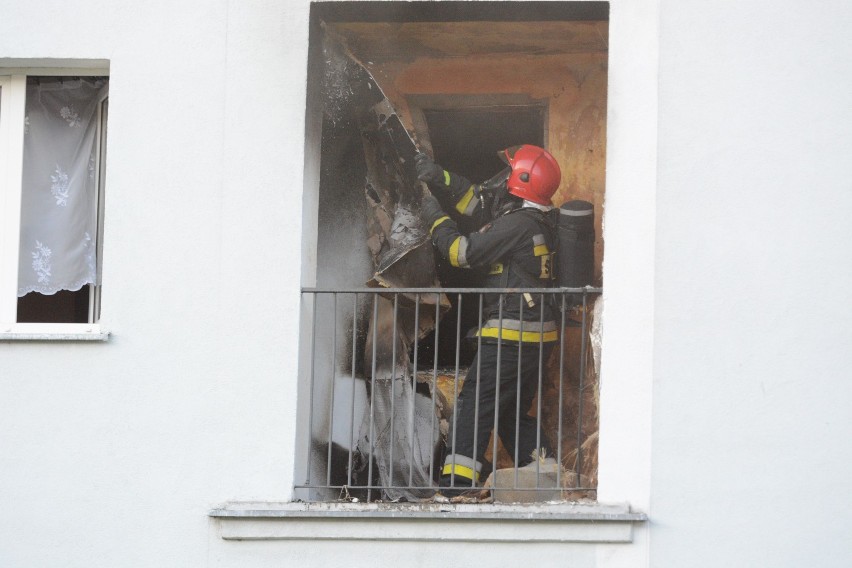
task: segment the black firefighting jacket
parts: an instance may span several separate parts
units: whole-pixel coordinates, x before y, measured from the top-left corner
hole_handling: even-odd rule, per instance
[[[431,228],[432,241],[442,255],[454,266],[486,272],[485,288],[546,288],[554,286],[551,273],[556,234],[545,213],[535,208],[522,207],[488,220],[478,231],[465,235],[461,234],[455,221],[447,215],[435,221]],[[483,338],[529,343],[557,341],[556,313],[548,294],[504,294],[501,322],[498,294],[490,294],[485,297],[484,314],[478,333]],[[445,171],[443,187],[433,189],[446,209],[453,208],[453,213],[485,221],[487,214],[480,198],[480,188],[461,176]]]

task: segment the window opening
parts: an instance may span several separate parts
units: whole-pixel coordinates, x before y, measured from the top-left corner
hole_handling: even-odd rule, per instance
[[[482,182],[500,168],[488,162],[494,151],[521,142],[546,147],[557,155],[564,174],[556,205],[574,197],[592,205],[587,209],[569,211],[599,225],[605,175],[607,2],[339,2],[311,4],[307,164],[317,163],[316,208],[306,199],[306,216],[316,215],[316,272],[305,276],[312,285],[303,289],[306,352],[302,360],[299,435],[306,450],[297,465],[296,497],[308,500],[364,499],[417,500],[433,496],[458,398],[471,352],[461,342],[469,322],[444,312],[451,302],[462,304],[461,317],[481,320],[478,300],[501,290],[470,288],[477,282],[461,277],[457,288],[435,260],[426,230],[417,220],[421,189],[411,175],[414,150],[425,149],[443,166]],[[517,425],[522,414],[533,417],[539,436],[555,437],[556,485],[539,476],[542,463],[534,460],[535,484],[518,483],[526,474],[494,435],[488,442],[495,485],[489,498],[497,498],[503,488],[530,495],[535,499],[594,497],[596,470],[597,398],[594,308],[598,305],[602,243],[594,242],[595,287],[557,292],[557,303],[564,302],[562,336],[527,412],[519,402],[511,411]],[[438,374],[439,358],[453,363],[452,372]],[[429,347],[436,321],[438,347]]]
[[[545,147],[544,132],[545,107],[543,103],[526,105],[500,105],[500,96],[494,96],[495,103],[489,106],[466,106],[464,97],[458,97],[458,102],[452,97],[447,97],[446,108],[423,108],[435,160],[449,170],[460,174],[473,181],[484,181],[506,166],[497,156],[498,151],[521,144],[532,144]]]
[[[107,109],[107,77],[46,77],[32,76],[27,78],[24,149],[17,323],[95,323],[100,317],[100,265],[102,238],[103,190]]]

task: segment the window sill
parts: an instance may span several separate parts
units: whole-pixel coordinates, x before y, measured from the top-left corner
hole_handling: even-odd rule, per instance
[[[230,503],[209,513],[219,524],[221,538],[228,540],[336,540],[478,542],[630,543],[633,539],[633,524],[648,521],[645,513],[631,512],[629,505],[612,505],[567,503],[499,505],[444,504],[354,503]]]
[[[110,336],[110,332],[103,329],[97,324],[57,324],[17,323],[0,326],[0,341],[51,341],[72,342],[93,341],[106,342]]]

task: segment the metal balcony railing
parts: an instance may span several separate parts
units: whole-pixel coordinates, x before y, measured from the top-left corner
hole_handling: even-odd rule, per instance
[[[308,389],[306,436],[308,441],[296,478],[296,496],[305,500],[371,500],[410,501],[441,499],[438,484],[445,455],[453,455],[459,407],[456,403],[474,354],[486,342],[497,343],[497,351],[517,348],[518,358],[529,357],[535,343],[521,349],[516,341],[474,333],[487,316],[486,307],[497,305],[497,329],[503,330],[508,305],[515,305],[524,321],[537,314],[537,321],[526,321],[514,335],[524,334],[527,327],[544,330],[545,304],[556,316],[559,339],[544,360],[545,333],[537,333],[538,378],[537,395],[529,408],[522,408],[519,393],[515,405],[496,405],[483,473],[462,499],[477,501],[536,501],[595,497],[597,446],[597,378],[590,341],[592,306],[603,290],[589,287],[540,289],[444,288],[402,288],[302,289],[305,336],[311,338],[302,374]],[[496,435],[500,413],[514,412],[515,440],[522,416],[535,417],[537,447],[550,446],[556,455],[538,456],[524,469],[516,465],[527,456],[510,455]],[[483,382],[490,378],[476,373]]]

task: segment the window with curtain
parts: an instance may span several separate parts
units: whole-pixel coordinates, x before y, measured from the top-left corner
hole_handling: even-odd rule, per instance
[[[6,207],[14,209],[19,200],[19,227],[17,239],[10,238],[7,230],[3,271],[12,268],[17,275],[15,315],[13,321],[19,323],[93,323],[99,319],[101,224],[108,87],[107,77],[29,76],[24,80],[19,76],[7,83],[6,88],[14,92],[5,97],[0,113],[6,114],[3,128],[10,142],[5,167],[9,175],[5,176]],[[16,266],[8,266],[11,262],[11,240],[17,240]],[[9,322],[11,308],[7,308],[4,319]],[[4,217],[12,218],[8,210]]]

